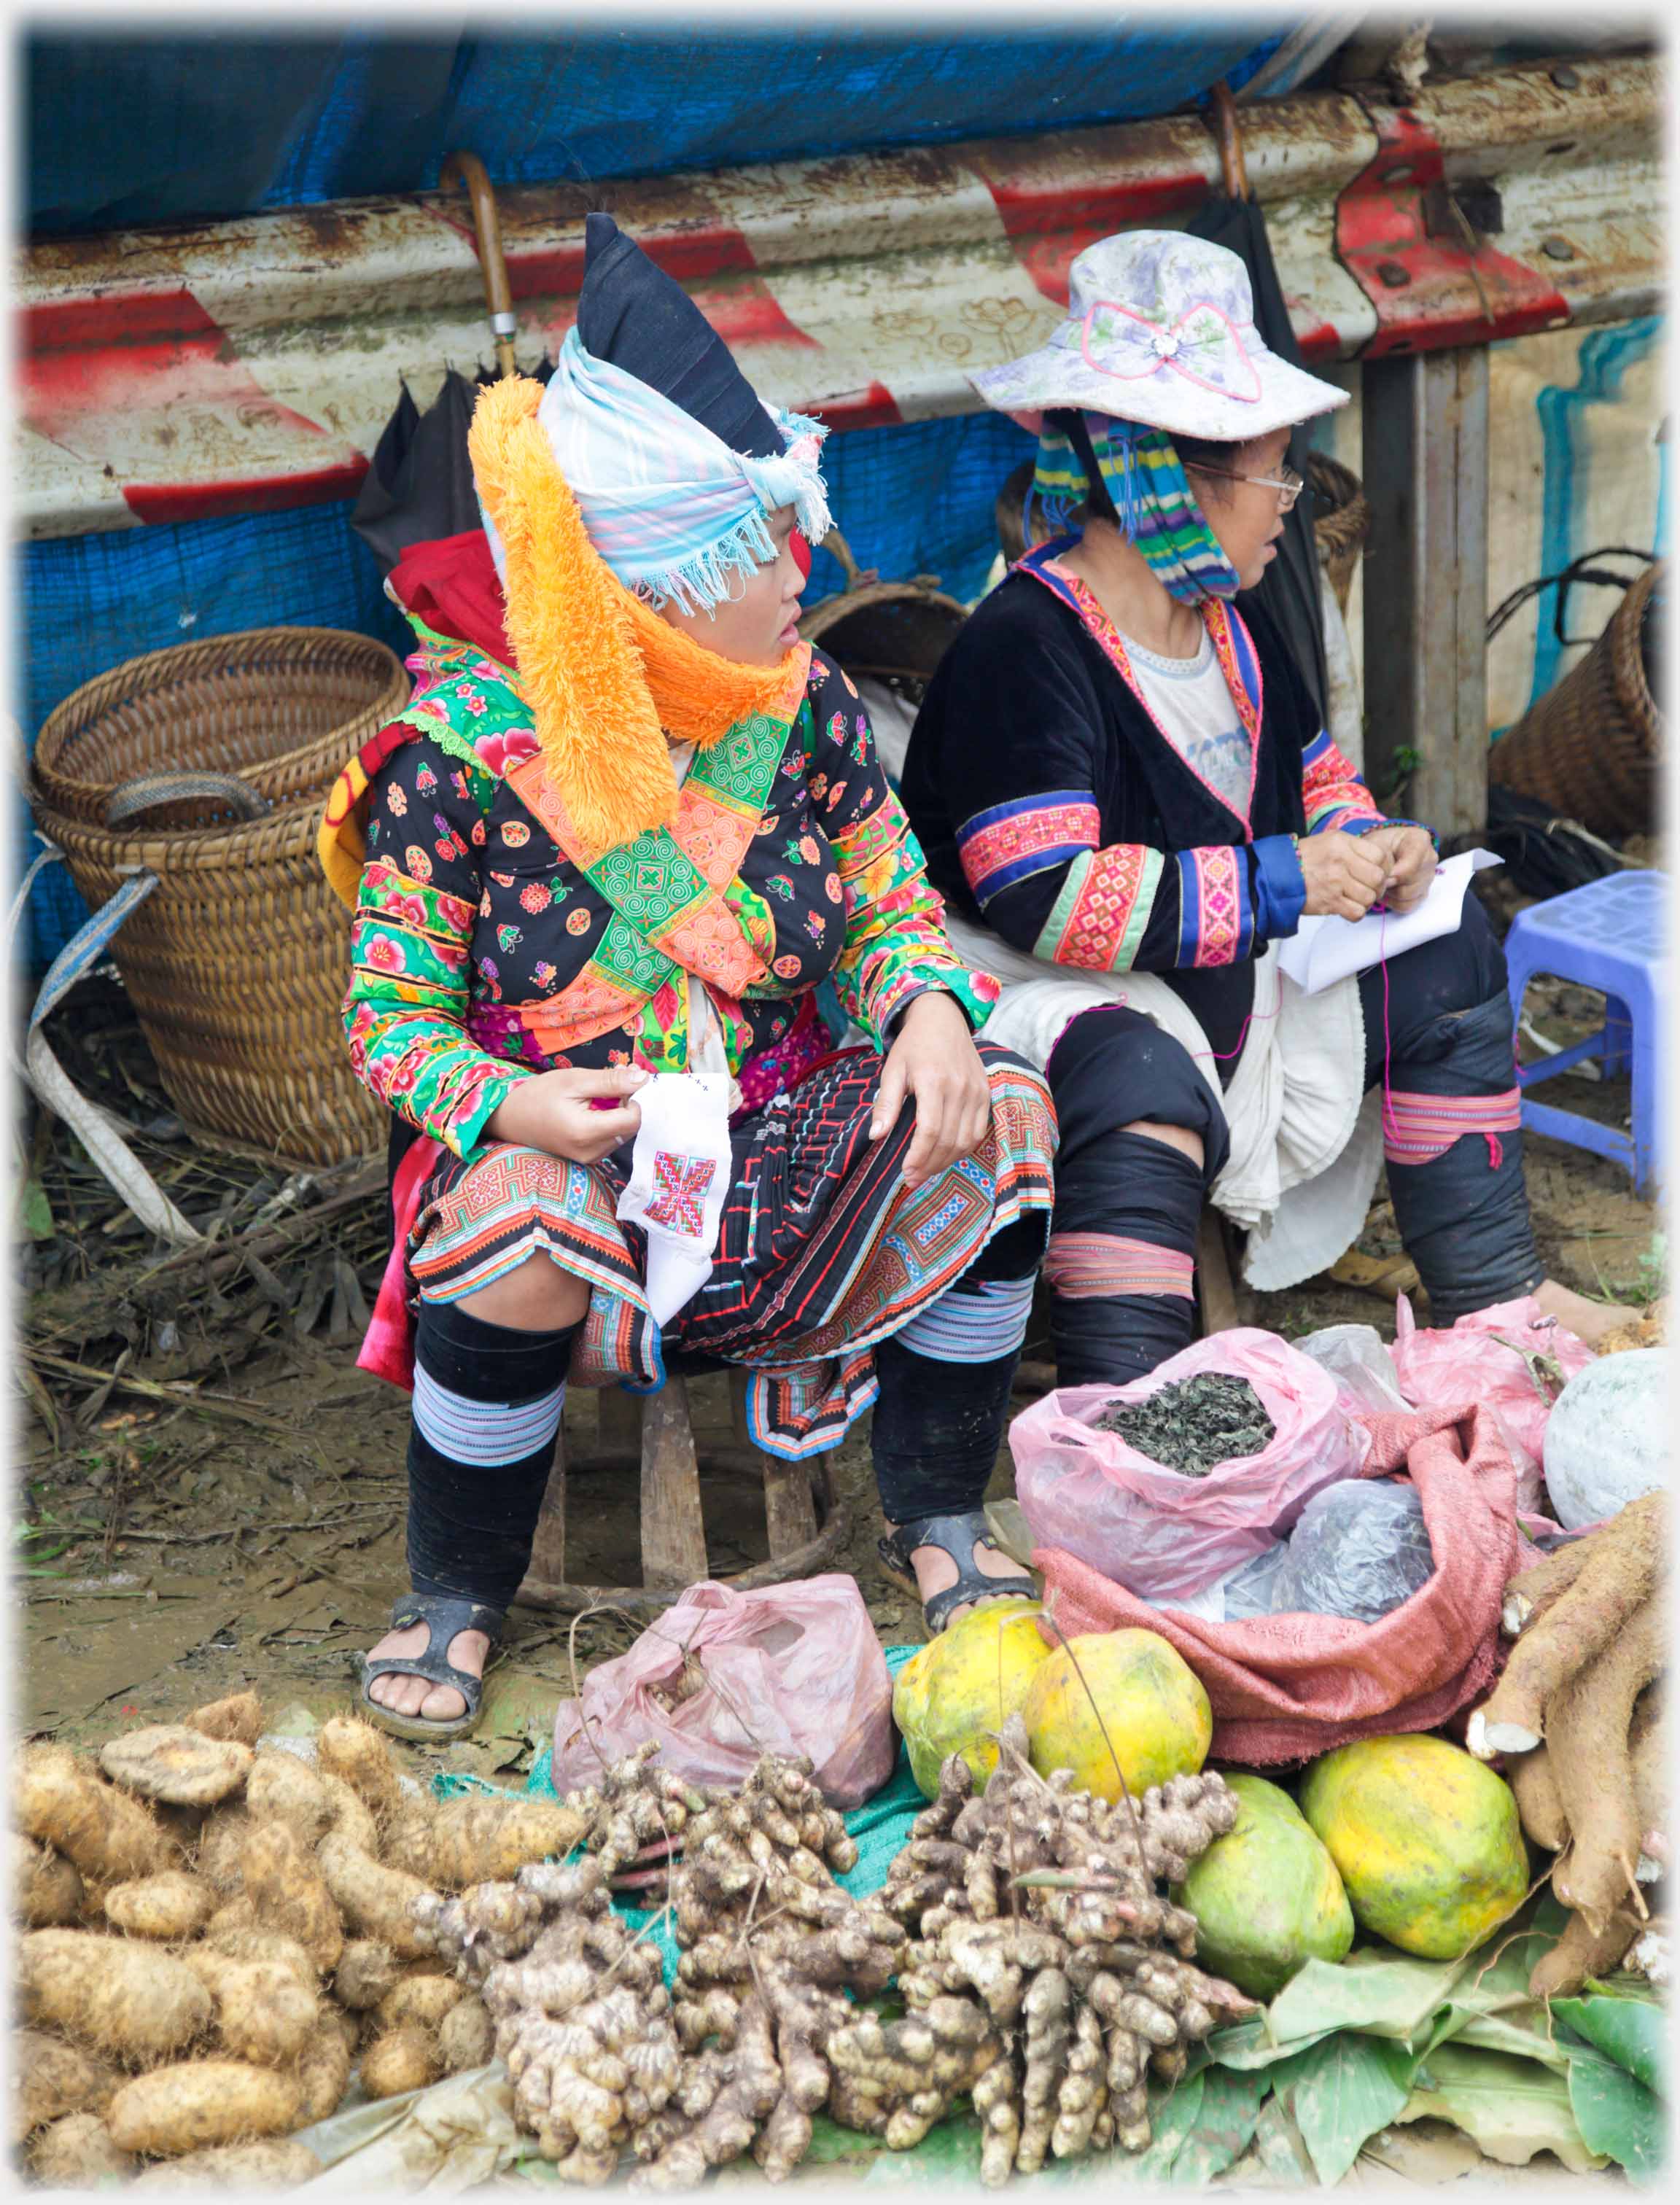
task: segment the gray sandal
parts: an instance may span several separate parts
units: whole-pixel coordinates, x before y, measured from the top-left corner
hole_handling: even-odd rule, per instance
[[[359,1705],[364,1717],[394,1735],[411,1740],[443,1743],[466,1735],[475,1725],[481,1709],[484,1680],[458,1668],[447,1659],[448,1649],[456,1634],[472,1629],[485,1633],[494,1649],[505,1620],[505,1611],[460,1597],[409,1593],[395,1602],[389,1627],[394,1631],[425,1624],[429,1642],[420,1652],[403,1656],[360,1657],[361,1682]],[[398,1714],[371,1698],[369,1688],[377,1679],[388,1674],[408,1675],[460,1691],[466,1703],[463,1715],[443,1721]]]
[[[940,1514],[909,1519],[879,1542],[877,1550],[883,1570],[892,1582],[921,1599],[911,1557],[917,1548],[934,1547],[949,1554],[958,1568],[956,1583],[929,1597],[923,1604],[923,1620],[930,1636],[939,1635],[955,1608],[1002,1600],[1039,1599],[1039,1586],[1029,1572],[996,1578],[979,1569],[975,1548],[982,1542],[996,1547],[983,1507],[955,1514]]]

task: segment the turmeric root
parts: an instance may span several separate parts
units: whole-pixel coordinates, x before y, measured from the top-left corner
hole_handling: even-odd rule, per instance
[[[1552,1572],[1536,1591],[1500,1681],[1485,1704],[1472,1715],[1467,1733],[1469,1749],[1481,1758],[1531,1750],[1545,1734],[1546,1706],[1557,1692],[1616,1640],[1657,1587],[1665,1515],[1662,1494],[1652,1494],[1629,1504],[1612,1521],[1575,1542],[1580,1559],[1565,1566],[1562,1552],[1513,1582],[1511,1590],[1519,1601],[1542,1570]],[[1547,1598],[1551,1587],[1571,1570],[1565,1589]]]
[[[1612,1911],[1630,1901],[1641,1917],[1647,1911],[1635,1879],[1642,1839],[1628,1740],[1634,1708],[1641,1691],[1660,1668],[1666,1648],[1656,1602],[1647,1601],[1634,1615],[1614,1642],[1559,1695],[1551,1715],[1550,1762],[1573,1844],[1568,1857],[1554,1875],[1554,1887],[1564,1905],[1586,1914],[1594,1928],[1602,1928]]]

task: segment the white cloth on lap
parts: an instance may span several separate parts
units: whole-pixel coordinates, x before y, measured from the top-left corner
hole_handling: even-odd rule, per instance
[[[984,1037],[1012,1049],[1042,1071],[1069,1021],[1086,1010],[1119,1003],[1148,1016],[1184,1046],[1221,1104],[1230,1132],[1230,1156],[1210,1191],[1214,1204],[1249,1234],[1243,1269],[1246,1282],[1263,1292],[1291,1287],[1328,1267],[1351,1245],[1364,1222],[1381,1160],[1380,1094],[1363,1095],[1364,1026],[1356,980],[1349,978],[1309,997],[1281,972],[1274,944],[1256,960],[1253,1010],[1234,1076],[1222,1094],[1210,1045],[1196,1019],[1162,977],[1145,972],[1074,972],[1016,950],[995,936],[947,911],[947,930],[961,957],[1004,983],[1000,997],[983,1030]]]

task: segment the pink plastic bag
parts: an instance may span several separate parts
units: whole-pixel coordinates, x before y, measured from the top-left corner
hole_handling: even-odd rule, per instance
[[[1522,1351],[1555,1358],[1566,1381],[1596,1359],[1589,1347],[1527,1296],[1462,1316],[1449,1328],[1418,1328],[1407,1298],[1397,1301],[1397,1329],[1392,1357],[1398,1383],[1408,1400],[1419,1409],[1463,1409],[1478,1403],[1491,1409],[1511,1453],[1517,1474],[1517,1507],[1524,1514],[1539,1508],[1543,1439],[1552,1398],[1537,1385]]]
[[[1236,1328],[1197,1342],[1128,1387],[1087,1386],[1051,1394],[1018,1418],[1010,1431],[1018,1497],[1038,1546],[1060,1548],[1148,1602],[1192,1596],[1266,1548],[1291,1528],[1307,1501],[1324,1485],[1360,1474],[1370,1446],[1368,1435],[1342,1412],[1332,1376],[1270,1332]],[[1169,1383],[1206,1370],[1244,1377],[1254,1386],[1275,1427],[1274,1439],[1260,1455],[1234,1460],[1199,1478],[1176,1472],[1134,1451],[1115,1435],[1093,1429],[1096,1416],[1110,1404],[1141,1401]]]
[[[585,1679],[580,1699],[563,1701],[555,1714],[552,1776],[560,1792],[597,1780],[604,1766],[650,1738],[659,1742],[662,1764],[694,1781],[725,1786],[739,1785],[763,1752],[809,1756],[826,1798],[841,1810],[857,1807],[882,1787],[892,1772],[896,1751],[890,1675],[859,1589],[850,1575],[833,1573],[745,1594],[715,1581],[698,1584],[652,1623],[624,1655],[599,1667]]]

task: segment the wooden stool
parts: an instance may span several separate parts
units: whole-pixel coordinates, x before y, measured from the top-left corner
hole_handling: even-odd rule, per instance
[[[639,1397],[613,1387],[598,1394],[601,1442],[590,1467],[639,1469],[640,1537],[644,1582],[638,1586],[602,1587],[570,1583],[566,1575],[567,1466],[563,1434],[558,1438],[526,1577],[516,1597],[517,1605],[573,1612],[606,1603],[654,1614],[671,1605],[688,1586],[716,1576],[709,1566],[702,1506],[700,1467],[690,1414],[687,1376],[672,1370],[662,1391]],[[707,1453],[708,1464],[763,1478],[769,1559],[720,1580],[739,1590],[757,1589],[819,1572],[844,1549],[850,1533],[849,1511],[835,1490],[827,1453],[800,1463],[775,1458],[750,1444],[745,1416],[745,1373],[730,1372],[735,1441]]]

